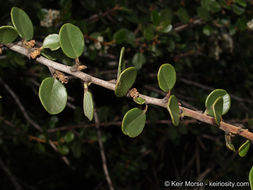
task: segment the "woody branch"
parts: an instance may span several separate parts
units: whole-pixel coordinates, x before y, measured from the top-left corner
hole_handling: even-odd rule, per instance
[[[105,88],[114,91],[115,89],[115,84],[92,76],[83,72],[79,71],[75,72],[71,71],[71,67],[48,59],[42,56],[41,56],[36,59],[36,62],[40,63],[48,67],[68,74],[76,77],[84,81],[93,83],[94,84]],[[181,110],[184,116],[190,117],[205,123],[216,126],[216,123],[213,117],[211,117],[199,111],[196,111],[180,106],[180,110]],[[234,125],[222,121],[220,124],[219,128],[227,133],[236,134],[246,138],[250,140],[253,140],[253,133],[248,131],[247,129],[243,129]],[[167,107],[167,103],[163,100],[165,99],[160,99],[140,94],[139,96],[144,99],[145,99],[146,103],[149,104],[156,105],[165,108]],[[10,43],[5,46],[9,48],[9,49],[18,53],[26,56],[29,57],[29,51],[25,48],[19,45],[11,43]]]

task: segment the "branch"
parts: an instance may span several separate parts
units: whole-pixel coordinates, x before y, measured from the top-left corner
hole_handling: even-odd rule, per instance
[[[176,26],[175,25],[174,31],[179,32],[186,29],[186,28],[191,27],[195,25],[198,25],[204,23],[203,20],[202,20],[198,18],[194,18],[196,19],[192,19],[190,23],[180,25]]]
[[[96,125],[95,123],[92,123],[88,124],[82,124],[74,125],[64,126],[56,128],[48,129],[47,132],[50,133],[54,133],[60,131],[67,131],[72,130],[74,129],[95,127]],[[121,126],[122,122],[120,121],[114,121],[110,122],[104,122],[100,123],[100,127],[117,126]],[[188,119],[190,120],[186,120],[182,121],[184,125],[187,125],[191,123],[196,123],[197,121],[193,119]],[[169,120],[160,120],[155,123],[162,124],[171,124],[173,123]],[[151,121],[147,120],[146,119],[146,124],[151,124]],[[1,121],[1,117],[0,115],[0,119]],[[234,121],[233,119],[232,121]],[[241,121],[240,119],[239,121]]]
[[[11,88],[5,83],[1,77],[0,78],[0,82],[8,92],[13,98],[20,109],[23,115],[28,122],[35,128],[39,131],[42,132],[42,128],[34,121],[33,121],[25,110],[25,109],[21,102],[17,96]],[[70,164],[68,160],[65,156],[60,157],[62,158],[65,163],[69,166]],[[50,146],[57,152],[58,152],[54,144],[50,141],[49,142]]]
[[[35,128],[39,131],[42,132],[42,130],[40,126],[32,120],[28,114],[25,110],[24,106],[22,104],[19,99],[11,88],[5,83],[1,77],[0,78],[0,82],[4,87],[7,91],[12,97],[13,98],[20,109],[23,115],[28,122]]]
[[[95,125],[97,130],[97,134],[99,146],[101,156],[102,160],[102,164],[103,168],[107,183],[108,183],[108,186],[110,190],[114,190],[114,189],[109,173],[106,161],[106,155],[105,157],[104,147],[103,145],[101,132],[99,126],[100,128],[100,123],[97,112],[96,111],[96,107],[94,110],[94,115]]]
[[[41,56],[36,59],[36,62],[38,62],[44,65],[69,74],[78,78],[84,81],[89,82],[113,91],[115,90],[115,84],[112,83],[92,76],[80,71],[74,72],[71,71],[71,67],[66,65],[61,64],[57,62],[49,60],[42,56]],[[205,123],[210,124],[214,126],[217,126],[214,118],[202,113],[203,112],[196,111],[180,106],[180,109],[185,117],[186,116],[196,119]],[[247,129],[243,129],[240,127],[235,126],[222,121],[220,124],[219,128],[224,131],[230,133],[239,135],[246,138],[250,140],[253,140],[253,133],[249,132]],[[159,99],[141,94],[140,95],[141,98],[145,99],[146,103],[158,106],[165,108],[167,108],[167,104],[163,99]],[[29,57],[29,53],[27,49],[18,45],[12,44],[7,44],[6,46],[13,51],[26,56]]]
[[[179,80],[186,84],[192,85],[193,86],[198,87],[205,90],[211,91],[215,89],[215,88],[204,85],[190,80],[188,79],[182,78]],[[248,99],[244,99],[232,94],[230,94],[231,98],[232,98],[237,101],[242,102],[252,103],[252,100]]]

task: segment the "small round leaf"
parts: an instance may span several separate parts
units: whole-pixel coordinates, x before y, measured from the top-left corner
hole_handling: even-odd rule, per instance
[[[176,82],[176,72],[174,68],[171,64],[164,64],[160,66],[157,77],[158,79],[158,83],[160,88],[165,92],[167,92],[171,90],[174,86]]]
[[[64,137],[64,141],[67,143],[68,143],[74,140],[75,136],[74,133],[73,133],[70,131],[66,133]]]
[[[0,29],[0,43],[6,44],[4,43],[10,43],[14,41],[18,36],[18,34],[15,28],[11,26],[1,26]]]
[[[53,51],[54,51],[60,48],[59,37],[59,35],[57,34],[51,34],[49,35],[44,39],[43,44],[43,48],[48,48]]]
[[[58,150],[60,154],[65,155],[67,155],[69,153],[69,149],[68,146],[64,145],[60,145],[62,146],[58,146]]]
[[[94,109],[92,94],[88,91],[86,91],[84,92],[83,105],[84,115],[91,121],[93,119]]]
[[[25,40],[30,40],[34,37],[33,36],[34,31],[32,22],[27,14],[22,9],[15,7],[14,6],[11,10],[11,17],[12,23],[16,29],[20,37]]]
[[[173,26],[169,23],[171,22],[165,21],[163,23],[162,21],[159,28],[158,28],[160,32],[164,33],[168,33],[172,30]]]
[[[155,10],[153,10],[151,14],[151,19],[154,25],[158,26],[160,23],[160,17],[159,13]]]
[[[67,93],[66,89],[63,84],[56,79],[51,77],[47,77],[49,78],[44,79],[41,84],[39,90],[39,97],[42,104],[48,113],[53,114],[57,114],[61,112],[65,108],[67,101]]]
[[[73,142],[73,143],[71,147],[72,152],[74,157],[76,158],[80,158],[82,151],[82,149],[80,141],[77,141]]]
[[[59,34],[60,41],[60,45],[64,53],[69,57],[74,59],[78,57],[83,53],[84,49],[84,41],[83,34],[80,29],[76,26],[72,24],[68,23],[65,23],[61,28]]]
[[[138,104],[142,105],[146,102],[145,99],[144,99],[140,97],[136,97],[135,99],[134,97],[134,101]]]
[[[141,69],[142,65],[145,64],[146,60],[145,55],[144,57],[143,53],[136,53],[133,58],[132,62],[136,69]]]
[[[176,98],[173,94],[172,97],[171,95],[168,101],[167,108],[169,112],[171,117],[172,123],[174,126],[178,126],[179,125],[180,117],[180,111],[177,99]]]
[[[130,110],[129,110],[125,115],[123,119],[121,128],[123,133],[126,135],[127,135],[132,138],[136,137],[137,136],[142,132],[145,125],[146,119],[146,117],[145,110],[142,110],[138,108],[134,108]]]
[[[187,10],[183,8],[179,8],[176,14],[177,14],[177,15],[181,22],[186,23],[188,23],[190,20],[190,18],[187,11],[185,11]]]
[[[250,140],[248,140],[240,146],[238,152],[239,156],[242,157],[246,156],[247,153],[250,147]]]
[[[128,67],[130,68],[125,69],[120,75],[116,83],[115,90],[115,94],[117,97],[121,97],[125,96],[128,92],[128,91],[132,86],[134,83],[135,82],[137,73],[136,68],[132,67]]]
[[[212,106],[212,109],[216,123],[219,127],[222,118],[223,104],[223,97],[218,97],[215,101]]]
[[[221,89],[217,89],[215,90],[214,90],[210,93],[206,99],[205,104],[206,108],[206,112],[211,116],[214,116],[212,108],[212,106],[215,101],[218,97],[223,97],[223,108],[222,115],[226,114],[230,108],[231,104],[231,100],[229,95],[225,90]]]

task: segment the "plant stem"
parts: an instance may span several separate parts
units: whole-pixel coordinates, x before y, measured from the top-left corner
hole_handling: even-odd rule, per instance
[[[71,67],[54,61],[49,60],[42,56],[41,56],[36,59],[36,61],[46,66],[51,67],[57,70],[67,73],[80,79],[87,82],[90,82],[97,85],[114,91],[115,89],[115,84],[92,76],[80,71],[73,72],[71,71]],[[253,140],[253,133],[248,131],[247,129],[243,129],[234,125],[221,121],[219,128],[224,131],[239,135],[246,138],[250,140]],[[190,109],[180,106],[181,111],[183,112],[185,116],[190,117],[195,119],[212,125],[217,126],[213,117],[211,117],[199,111],[194,111]],[[146,104],[150,104],[166,108],[166,103],[164,103],[163,99],[160,99],[140,94],[139,97],[145,99],[146,103]],[[11,50],[28,57],[29,53],[27,49],[18,45],[12,43],[5,45]]]

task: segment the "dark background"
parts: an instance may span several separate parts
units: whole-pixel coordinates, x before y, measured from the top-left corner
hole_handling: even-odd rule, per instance
[[[27,12],[34,24],[36,41],[42,42],[46,35],[57,32],[63,23],[70,22],[80,27],[86,38],[85,54],[79,59],[89,67],[85,72],[106,80],[116,79],[118,56],[122,45],[126,47],[125,59],[129,67],[133,64],[132,59],[135,53],[142,52],[147,61],[138,71],[137,81],[134,86],[142,93],[151,96],[162,98],[157,82],[156,74],[160,65],[164,63],[170,63],[175,66],[177,73],[177,82],[172,92],[184,106],[204,111],[205,97],[215,88],[222,88],[233,96],[231,110],[222,118],[228,122],[252,130],[252,119],[253,53],[253,34],[246,24],[252,17],[253,4],[249,0],[245,8],[239,1],[218,1],[218,8],[213,5],[204,5],[209,0],[179,1],[146,1],[109,0],[105,1],[93,0],[74,1],[68,0],[54,1],[50,0],[32,1],[25,0],[19,1],[7,0],[1,3],[0,25],[11,25],[10,11],[13,6],[21,8]],[[55,116],[50,116],[43,108],[38,97],[39,83],[50,74],[47,68],[11,51],[4,50],[0,58],[0,75],[4,82],[9,85],[21,101],[30,117],[44,129],[43,134],[35,130],[25,118],[12,97],[0,83],[0,145],[0,158],[2,163],[0,169],[0,189],[14,189],[13,184],[4,170],[5,166],[24,189],[53,189],[108,189],[104,175],[96,133],[93,123],[84,117],[82,109],[83,90],[81,82],[72,77],[66,87],[74,109],[67,106],[63,112]],[[121,132],[120,123],[126,111],[137,106],[130,98],[116,98],[113,92],[91,84],[89,89],[92,91],[101,123],[108,126],[101,126],[102,138],[105,150],[109,172],[115,189],[165,189],[163,184],[165,180],[174,181],[248,181],[248,174],[252,164],[252,148],[246,157],[242,158],[225,147],[224,132],[216,127],[184,118],[179,127],[171,126],[168,110],[150,105],[147,114],[147,123],[141,135],[133,139],[126,136]],[[66,156],[70,162],[70,167],[62,161],[60,153],[56,153],[48,144],[29,140],[29,136],[59,141],[68,131],[48,133],[47,130],[65,126],[90,126],[69,130],[76,135],[71,143],[62,143],[70,150]],[[146,38],[144,33],[148,26],[154,29],[151,18],[152,9],[161,12],[165,10],[170,16],[166,17],[174,29],[187,23],[187,26],[181,31],[172,30],[168,33],[154,32],[151,40]],[[102,46],[102,48],[93,50],[94,42],[86,37],[104,36],[104,42],[111,42],[115,33],[121,28],[125,28],[135,36],[133,41],[127,40],[128,35],[121,37],[127,39],[122,43]],[[39,25],[45,16],[42,9],[53,9],[61,11],[60,17],[53,21],[53,25],[47,28]],[[232,139],[236,149],[246,140],[237,136]],[[57,61],[71,65],[74,62],[61,55]],[[200,6],[209,14],[209,19],[198,12]],[[114,5],[118,5],[123,8],[113,12]],[[185,10],[189,16],[179,13],[179,9]],[[200,18],[202,24],[194,24],[193,21]],[[157,34],[159,42],[153,40]]]

